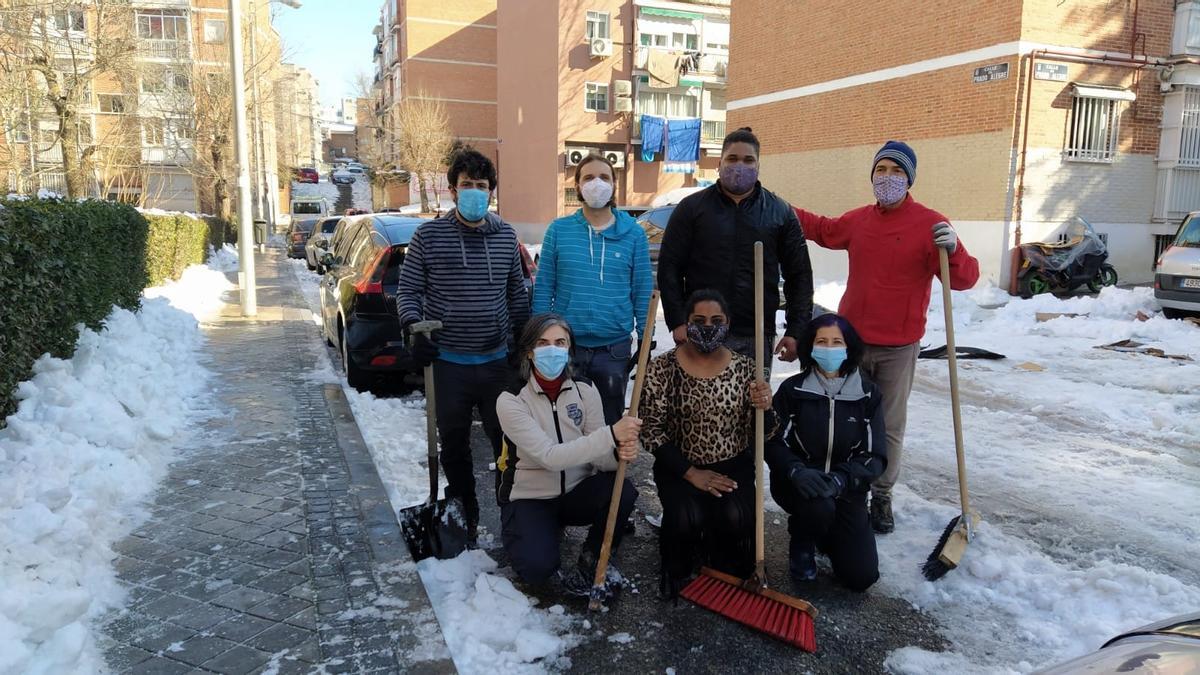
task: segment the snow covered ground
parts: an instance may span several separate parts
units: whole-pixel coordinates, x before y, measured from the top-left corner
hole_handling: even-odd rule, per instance
[[[935,617],[953,648],[944,654],[906,647],[888,656],[888,666],[897,673],[1024,673],[1094,650],[1108,638],[1142,624],[1200,608],[1200,442],[1200,327],[1160,316],[1150,288],[1110,289],[1095,297],[1017,299],[990,287],[953,294],[957,343],[1005,353],[1002,361],[959,360],[971,501],[984,520],[960,567],[935,583],[926,581],[918,570],[958,507],[946,361],[920,360],[910,406],[904,470],[895,497],[897,532],[879,539],[882,579],[873,591],[903,598]],[[425,455],[421,399],[377,399],[361,394],[351,399],[386,482],[395,484],[394,504],[416,504],[426,496],[418,458]],[[422,573],[443,623],[473,626],[460,610],[487,616],[495,596],[508,597],[483,552],[467,560],[422,563]],[[542,663],[552,667],[581,631],[568,614],[530,607],[536,629],[561,641]],[[474,673],[483,636],[452,628],[446,635],[461,670]],[[1095,348],[1124,338],[1195,360],[1175,360]],[[935,283],[924,346],[945,344],[940,287]],[[818,282],[814,300],[825,307],[837,307],[844,285]],[[503,658],[488,654],[494,663],[526,663],[513,643],[500,647]],[[796,371],[795,365],[776,362],[772,379],[775,386]],[[303,284],[315,300],[316,278],[297,266]],[[661,320],[655,333],[661,352],[672,341]],[[1039,322],[1037,312],[1079,314]],[[370,427],[389,413],[386,431]],[[505,606],[517,612],[520,601]]]
[[[292,182],[292,193],[294,197],[307,196],[321,196],[326,198],[329,202],[331,209],[330,215],[342,215],[346,209],[353,208],[369,211],[372,209],[372,196],[369,182],[365,176],[360,177],[353,184],[336,185],[330,182],[327,176],[322,176],[318,184]]]
[[[109,562],[115,557],[110,547],[146,518],[142,504],[165,474],[168,464],[189,435],[189,428],[208,411],[207,372],[198,363],[202,340],[198,322],[219,306],[219,297],[229,286],[223,274],[206,267],[193,265],[179,281],[146,290],[140,313],[114,309],[99,332],[84,329],[70,361],[44,356],[35,363],[33,377],[19,386],[20,406],[0,433],[0,606],[0,673],[92,673],[104,666],[89,622],[122,603],[123,594]],[[219,254],[219,264],[229,265],[229,251]]]

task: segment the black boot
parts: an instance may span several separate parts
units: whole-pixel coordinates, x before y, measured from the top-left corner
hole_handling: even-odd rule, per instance
[[[891,503],[891,493],[872,492],[870,502],[870,519],[872,528],[876,533],[883,534],[891,533],[894,529],[894,522]]]
[[[798,582],[806,582],[813,581],[817,575],[817,567],[815,559],[815,547],[811,541],[794,536],[792,536],[789,545],[789,571],[793,579]]]

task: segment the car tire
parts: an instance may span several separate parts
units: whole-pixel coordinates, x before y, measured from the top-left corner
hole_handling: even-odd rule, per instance
[[[306,262],[306,266],[309,271],[314,271],[316,270],[316,266],[310,262],[308,260],[306,256],[305,260]]]
[[[369,388],[369,376],[354,364],[348,353],[347,342],[345,338],[345,329],[339,331],[339,346],[348,385],[360,392],[366,392]]]
[[[1169,307],[1163,307],[1162,310],[1163,316],[1168,319],[1177,320],[1184,319],[1190,315],[1187,311]]]

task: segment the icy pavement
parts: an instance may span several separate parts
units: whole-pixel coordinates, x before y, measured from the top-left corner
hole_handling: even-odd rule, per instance
[[[330,182],[327,176],[322,176],[318,184],[292,182],[292,193],[293,197],[306,196],[321,196],[326,198],[332,206],[331,215],[341,215],[348,209],[353,208],[368,211],[372,211],[372,196],[369,182],[365,175],[360,177],[353,184],[334,184]]]

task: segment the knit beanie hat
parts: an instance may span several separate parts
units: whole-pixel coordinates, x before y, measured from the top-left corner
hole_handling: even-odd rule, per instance
[[[905,143],[900,141],[888,140],[876,154],[872,166],[872,174],[881,159],[889,159],[895,162],[903,169],[907,176],[910,188],[915,181],[917,160],[913,149]]]

